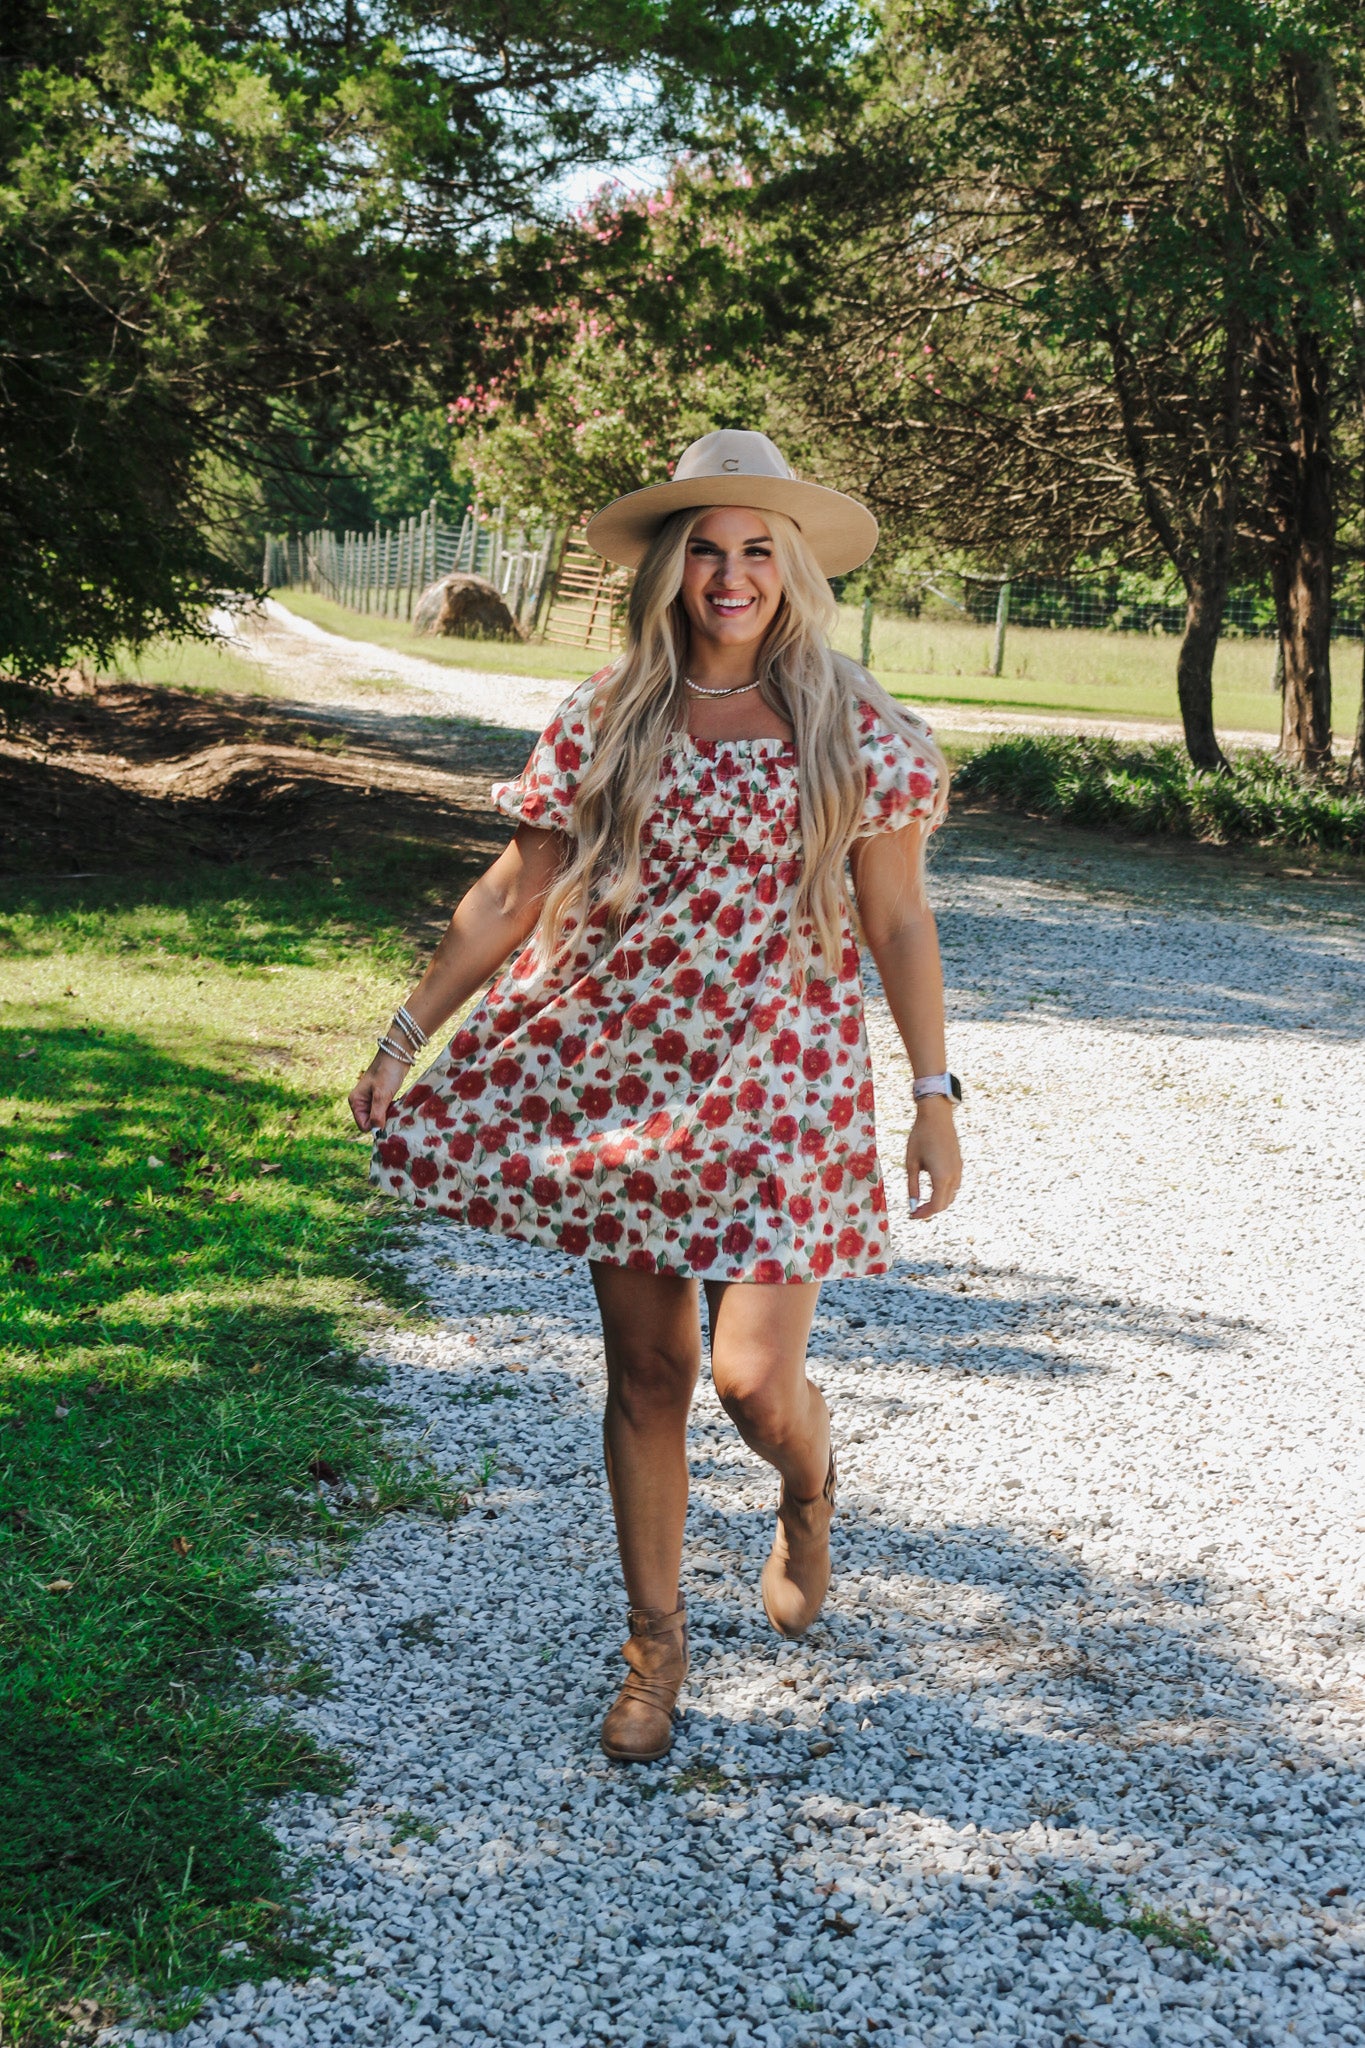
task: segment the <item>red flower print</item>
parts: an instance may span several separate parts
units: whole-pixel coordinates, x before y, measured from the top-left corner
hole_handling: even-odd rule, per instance
[[[393,1135],[382,1141],[377,1148],[377,1157],[382,1165],[393,1168],[402,1166],[408,1161],[409,1149],[406,1139],[398,1135]]]
[[[574,1178],[582,1180],[592,1179],[596,1163],[593,1153],[585,1150],[576,1154],[571,1163],[569,1171]]]
[[[801,1157],[818,1159],[823,1157],[827,1149],[826,1139],[823,1132],[817,1128],[812,1128],[802,1134],[799,1149]]]
[[[548,1135],[553,1139],[560,1142],[571,1141],[577,1134],[578,1126],[576,1118],[568,1112],[560,1110],[552,1114],[548,1123]]]
[[[764,1177],[758,1184],[756,1191],[756,1198],[765,1209],[771,1212],[780,1212],[783,1204],[785,1191],[781,1179],[776,1175],[771,1174]]]
[[[599,1166],[609,1170],[615,1170],[625,1164],[633,1149],[632,1141],[628,1138],[619,1136],[610,1139],[601,1145],[598,1152]]]
[[[693,1270],[702,1270],[715,1263],[718,1247],[716,1238],[706,1237],[699,1234],[692,1237],[686,1246],[685,1255]]]
[[[739,1256],[748,1249],[753,1240],[753,1233],[749,1226],[741,1221],[735,1220],[726,1227],[721,1238],[721,1249],[730,1256]]]
[[[924,800],[932,797],[934,793],[934,782],[927,774],[912,773],[908,780],[908,788],[911,797],[917,800]]]
[[[660,1139],[666,1137],[672,1128],[672,1119],[666,1111],[660,1110],[651,1115],[641,1128],[644,1135],[652,1139]]]
[[[489,1123],[478,1129],[477,1138],[478,1145],[486,1151],[495,1152],[501,1148],[505,1127],[500,1123]]]
[[[657,1183],[652,1175],[642,1170],[636,1170],[630,1174],[625,1184],[625,1192],[628,1199],[636,1203],[650,1204],[654,1201],[657,1190]]]
[[[731,970],[735,982],[742,987],[750,987],[758,980],[763,966],[757,953],[750,952],[742,955],[735,961]]]
[[[857,1095],[857,1106],[860,1112],[868,1113],[873,1110],[875,1101],[873,1083],[869,1078],[860,1083]]]
[[[537,1175],[531,1185],[532,1196],[541,1209],[550,1209],[557,1204],[560,1192],[559,1183],[548,1175]]]
[[[674,978],[673,986],[675,994],[685,1002],[692,1002],[702,991],[705,985],[705,978],[696,968],[687,968],[680,971]]]
[[[830,1271],[833,1261],[833,1252],[828,1245],[822,1243],[812,1248],[809,1257],[809,1261],[813,1274],[821,1279]]]
[[[605,1088],[594,1086],[583,1087],[579,1097],[579,1104],[583,1114],[595,1120],[609,1115],[613,1105],[611,1093]]]
[[[800,1134],[798,1121],[792,1115],[783,1115],[774,1120],[772,1127],[772,1136],[775,1142],[783,1146],[790,1146],[795,1144]]]
[[[580,1225],[570,1223],[562,1225],[558,1234],[559,1245],[565,1252],[574,1255],[580,1255],[588,1251],[590,1240],[587,1230]]]
[[[766,963],[772,966],[782,961],[789,949],[789,943],[786,937],[779,933],[769,938],[763,950],[763,956]]]
[[[402,1098],[402,1108],[407,1113],[412,1113],[429,1101],[436,1100],[439,1110],[439,1101],[434,1095],[434,1090],[425,1083],[419,1083],[407,1091]]]
[[[592,1227],[592,1236],[597,1242],[608,1245],[616,1244],[623,1234],[623,1227],[620,1221],[610,1214],[602,1214],[597,1217]]]
[[[554,755],[555,765],[564,772],[575,772],[580,767],[582,760],[582,750],[574,740],[565,736],[556,745]]]
[[[531,1176],[531,1167],[529,1158],[524,1153],[515,1153],[501,1164],[501,1179],[506,1187],[521,1187],[526,1185]]]
[[[792,1220],[799,1224],[806,1224],[813,1218],[814,1206],[809,1197],[803,1194],[794,1194],[787,1203],[787,1211]]]
[[[499,1090],[507,1090],[515,1086],[523,1074],[520,1062],[510,1057],[503,1057],[496,1060],[490,1070],[490,1079]]]
[[[626,1074],[617,1085],[616,1092],[617,1102],[627,1108],[640,1107],[648,1098],[649,1090],[646,1081],[638,1074]]]
[[[483,1094],[486,1084],[484,1075],[475,1069],[470,1069],[453,1077],[452,1085],[455,1093],[463,1100],[472,1100]]]
[[[730,1005],[727,991],[717,982],[706,989],[701,999],[699,1007],[702,1013],[722,1017],[729,1013]]]
[[[851,1047],[858,1045],[862,1036],[860,1020],[850,1014],[842,1019],[839,1028],[839,1036],[844,1045]]]
[[[779,1261],[772,1259],[762,1259],[755,1265],[753,1278],[757,1284],[782,1284],[786,1277],[784,1269]]]
[[[728,1177],[725,1166],[719,1162],[707,1162],[702,1168],[699,1176],[702,1187],[709,1192],[720,1192],[725,1189]]]
[[[677,940],[671,934],[661,933],[652,940],[647,950],[646,957],[650,965],[659,969],[667,968],[679,955],[681,948]]]
[[[747,1113],[755,1113],[762,1109],[766,1100],[767,1092],[763,1085],[755,1079],[749,1078],[740,1083],[736,1098],[739,1109]]]
[[[479,1194],[469,1201],[466,1211],[467,1220],[472,1226],[486,1228],[497,1221],[497,1211],[493,1203],[483,1196]]]
[[[640,1031],[651,1029],[657,1020],[661,1004],[657,997],[643,1002],[632,1004],[626,1014],[626,1021],[633,1030]]]
[[[666,1188],[661,1195],[659,1201],[660,1210],[668,1217],[676,1221],[689,1214],[692,1206],[691,1200],[685,1192],[676,1188]]]
[[[709,923],[715,915],[721,900],[718,892],[712,889],[703,889],[693,897],[689,906],[689,914],[693,923],[701,925]]]
[[[561,1024],[554,1016],[541,1015],[532,1019],[527,1028],[527,1036],[532,1044],[540,1046],[553,1046],[563,1034]]]
[[[463,1130],[452,1134],[447,1141],[447,1149],[451,1158],[462,1163],[468,1162],[472,1158],[475,1148],[475,1136],[471,1131]]]
[[[462,1028],[455,1034],[450,1047],[451,1056],[458,1061],[465,1061],[477,1051],[479,1042],[475,1034],[467,1028]]]
[[[730,1154],[730,1170],[733,1176],[739,1179],[751,1177],[757,1173],[758,1165],[758,1153],[751,1149],[739,1149]]]
[[[777,900],[778,888],[775,874],[770,868],[762,871],[755,880],[755,893],[759,901],[766,905],[771,905]]]
[[[822,1046],[807,1047],[801,1058],[801,1068],[806,1080],[814,1082],[830,1071],[831,1063],[829,1054]]]
[[[632,1269],[649,1272],[657,1271],[658,1262],[655,1253],[645,1249],[635,1249],[628,1254],[626,1265]]]
[[[865,1241],[862,1232],[850,1225],[845,1227],[839,1234],[836,1241],[836,1250],[839,1256],[845,1258],[855,1257],[863,1250]]]
[[[854,1113],[853,1099],[848,1096],[838,1096],[830,1103],[827,1111],[829,1122],[834,1129],[839,1130],[847,1128],[851,1121]]]
[[[571,1066],[582,1060],[587,1048],[587,1040],[577,1034],[564,1036],[560,1049],[562,1062],[566,1066]]]
[[[717,1055],[709,1049],[702,1049],[693,1054],[688,1064],[688,1070],[694,1082],[703,1085],[714,1077],[718,1071],[720,1063]]]
[[[800,1042],[795,1032],[788,1028],[779,1032],[773,1040],[771,1051],[774,1062],[780,1066],[793,1066],[800,1055]]]
[[[775,1002],[755,1005],[751,1013],[751,1021],[756,1032],[764,1034],[772,1030],[780,1013],[780,1006]]]
[[[655,1039],[653,1049],[654,1059],[663,1067],[681,1067],[687,1056],[687,1042],[679,1030],[665,1030]]]
[[[723,1126],[731,1117],[731,1099],[728,1095],[714,1094],[704,1098],[700,1106],[699,1115],[702,1122],[709,1128],[714,1129]]]
[[[743,926],[744,919],[742,909],[731,902],[720,909],[715,921],[717,933],[724,938],[731,938],[737,935]]]

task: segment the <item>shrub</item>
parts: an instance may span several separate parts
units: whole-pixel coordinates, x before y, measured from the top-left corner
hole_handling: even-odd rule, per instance
[[[1236,754],[1224,772],[1196,770],[1178,744],[1141,744],[1106,738],[1020,735],[1000,738],[970,755],[955,774],[957,793],[1084,826],[1144,835],[1163,834],[1216,843],[1247,841],[1337,853],[1365,854],[1365,793],[1349,785],[1343,768],[1310,777],[1259,749]]]

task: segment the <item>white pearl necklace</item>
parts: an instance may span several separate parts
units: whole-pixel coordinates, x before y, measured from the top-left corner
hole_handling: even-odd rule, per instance
[[[695,694],[707,698],[724,698],[748,693],[759,688],[761,684],[756,680],[746,685],[718,689],[708,688],[695,684],[690,677],[683,677],[685,686]]]

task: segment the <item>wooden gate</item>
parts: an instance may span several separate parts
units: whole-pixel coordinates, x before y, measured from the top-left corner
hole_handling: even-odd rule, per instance
[[[583,542],[580,531],[572,531],[567,538],[546,617],[543,638],[551,644],[587,648],[611,654],[621,645],[622,637],[618,615],[628,584],[628,573],[605,561]]]

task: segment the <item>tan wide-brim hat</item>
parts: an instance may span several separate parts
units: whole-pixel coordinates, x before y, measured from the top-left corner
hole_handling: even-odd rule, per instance
[[[719,429],[692,443],[681,455],[670,482],[635,491],[607,505],[588,522],[584,536],[589,545],[611,562],[637,568],[659,528],[670,515],[684,509],[731,505],[784,513],[795,522],[825,576],[846,575],[870,557],[878,540],[878,522],[862,504],[843,493],[797,478],[773,442],[761,432]]]

